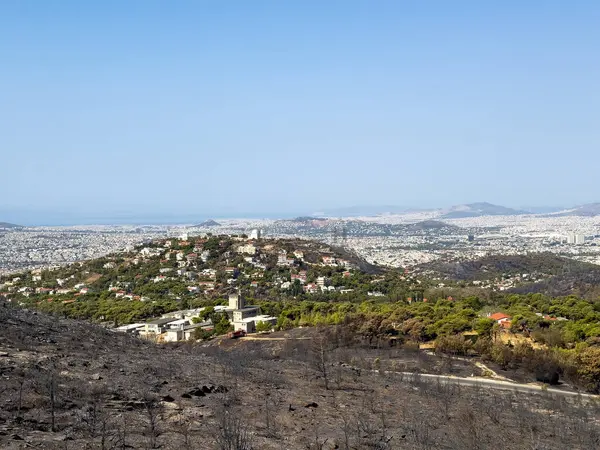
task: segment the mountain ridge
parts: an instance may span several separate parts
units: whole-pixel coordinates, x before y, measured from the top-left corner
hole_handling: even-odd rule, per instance
[[[571,209],[564,210],[554,215],[561,217],[566,216],[592,217],[600,215],[600,202],[591,203],[583,204]]]
[[[453,206],[447,210],[442,210],[441,218],[448,219],[459,218],[478,217],[482,216],[515,215],[529,214],[529,212],[515,209],[499,205],[492,204],[488,202],[477,202],[466,204]]]
[[[194,225],[194,227],[203,228],[210,227],[214,227],[221,226],[221,224],[212,219],[208,219],[196,225]]]
[[[11,223],[5,222],[0,222],[0,229],[3,228],[9,229],[16,228],[24,228],[23,226]]]

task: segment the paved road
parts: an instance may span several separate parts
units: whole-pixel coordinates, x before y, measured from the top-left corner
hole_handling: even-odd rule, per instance
[[[418,379],[422,381],[450,383],[454,383],[463,386],[476,387],[526,393],[543,393],[560,395],[570,397],[578,397],[600,401],[600,396],[590,394],[568,391],[554,388],[541,384],[522,384],[501,379],[494,379],[478,377],[459,377],[443,375],[429,374],[415,374],[411,372],[401,372],[385,371],[384,374],[395,375],[407,381],[412,382]],[[286,337],[261,337],[250,335],[239,339],[244,340],[269,340],[274,341],[297,340],[308,340],[313,339],[310,337],[298,337],[294,338]],[[492,370],[482,364],[483,367],[491,372],[498,378],[505,378],[499,376]],[[355,370],[364,370],[348,365],[344,365],[344,367]],[[370,372],[379,373],[379,370],[372,370]]]
[[[286,337],[262,337],[250,335],[248,335],[243,337],[237,338],[240,340],[245,340],[268,341],[283,341],[304,340],[312,340],[312,338],[310,337],[298,337],[294,338]]]
[[[426,374],[415,374],[411,372],[394,372],[386,371],[385,374],[396,375],[407,381],[412,382],[419,380],[433,382],[454,383],[463,386],[478,387],[492,389],[512,391],[527,393],[544,393],[575,397],[580,396],[582,398],[600,400],[600,396],[596,395],[567,391],[536,384],[521,384],[512,382],[476,377],[472,377],[468,378],[442,375]]]

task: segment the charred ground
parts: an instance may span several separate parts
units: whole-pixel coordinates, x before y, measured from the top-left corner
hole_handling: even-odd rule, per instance
[[[2,306],[0,312],[3,325],[0,332],[0,371],[2,378],[0,393],[0,446],[4,448],[93,449],[141,448],[214,449],[375,449],[418,448],[479,449],[497,447],[500,434],[505,448],[596,448],[599,444],[598,407],[588,401],[494,391],[414,380],[410,382],[383,370],[435,371],[439,370],[465,372],[466,366],[443,367],[443,361],[408,348],[370,348],[361,344],[341,327],[301,330],[250,341],[215,340],[208,343],[159,346],[84,323]]]

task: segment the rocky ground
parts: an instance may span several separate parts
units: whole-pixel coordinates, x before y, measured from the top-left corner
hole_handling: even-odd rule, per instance
[[[0,447],[10,449],[34,448],[55,449],[112,449],[135,448],[243,450],[254,449],[476,449],[499,448],[530,449],[588,449],[600,447],[600,409],[589,400],[488,390],[435,383],[374,373],[372,368],[384,366],[417,372],[451,370],[461,374],[473,368],[457,365],[448,368],[443,361],[408,349],[394,348],[369,349],[352,342],[343,333],[311,329],[252,340],[218,340],[207,343],[159,346],[81,322],[64,320],[0,305]]]

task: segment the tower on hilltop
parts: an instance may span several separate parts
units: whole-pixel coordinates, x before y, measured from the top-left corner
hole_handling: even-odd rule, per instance
[[[229,294],[229,309],[237,310],[242,309],[243,309],[245,305],[245,301],[242,295],[238,292],[239,293],[235,293]]]

